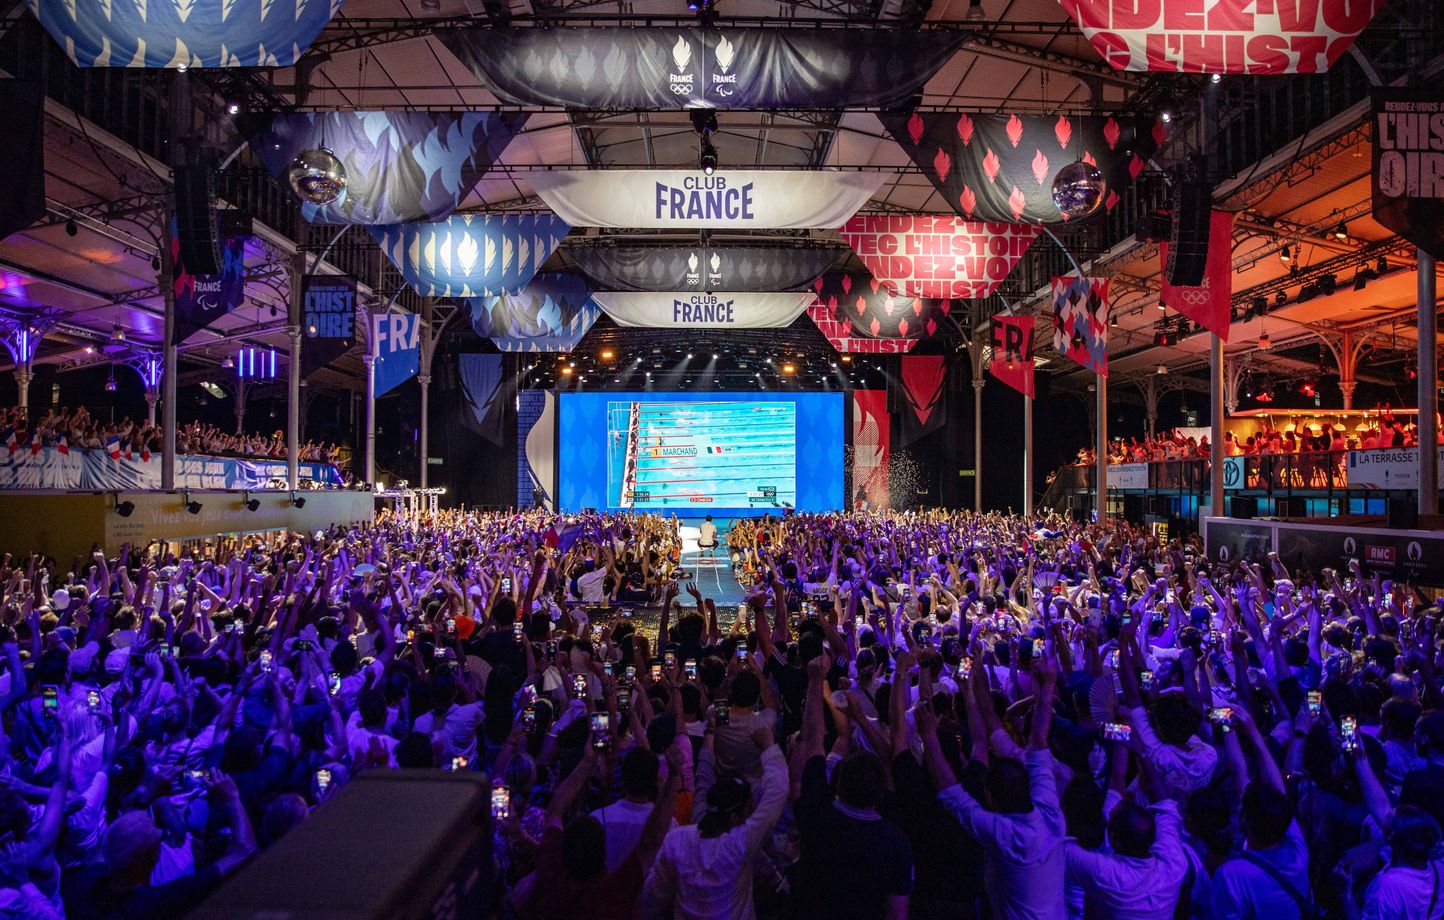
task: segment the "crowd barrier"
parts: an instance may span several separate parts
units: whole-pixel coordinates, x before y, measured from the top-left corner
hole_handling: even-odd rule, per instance
[[[22,444],[17,450],[0,449],[0,490],[130,491],[160,489],[162,460],[159,454],[122,453],[117,457],[104,450],[48,447],[34,451]],[[175,489],[196,489],[261,490],[286,487],[287,469],[284,461],[185,455],[176,458]],[[303,462],[298,465],[298,478],[309,487],[339,488],[344,484],[339,470],[329,463]]]

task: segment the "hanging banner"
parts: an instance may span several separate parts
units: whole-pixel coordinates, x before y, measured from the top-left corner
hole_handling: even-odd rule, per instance
[[[500,444],[503,415],[498,398],[504,374],[503,356],[490,354],[460,354],[458,358],[458,375],[461,381],[465,404],[462,420],[464,425],[494,443]]]
[[[246,277],[244,237],[227,237],[222,240],[222,269],[219,274],[198,276],[190,274],[181,256],[180,246],[173,219],[169,243],[175,272],[174,283],[175,315],[175,342],[179,344],[244,303]]]
[[[903,394],[911,412],[902,414],[901,445],[906,446],[944,425],[946,419],[945,396],[946,360],[944,355],[906,355],[900,359],[901,367],[900,376]]]
[[[575,349],[601,314],[601,308],[589,299],[565,321],[561,329],[551,334],[535,336],[492,336],[491,341],[501,352],[542,353],[568,353]]]
[[[1373,216],[1378,223],[1439,259],[1444,259],[1444,94],[1437,90],[1378,88],[1373,91],[1373,164],[1371,184]]]
[[[454,297],[488,296],[521,290],[550,257],[571,228],[554,215],[467,215],[455,215],[441,222],[371,227],[371,234],[408,283],[423,296]]]
[[[928,338],[935,335],[955,306],[964,306],[953,299],[894,296],[874,277],[867,273],[830,272],[818,279],[814,286],[818,299],[828,307],[834,318],[850,322],[856,336],[879,338]]]
[[[1104,60],[1119,71],[1257,75],[1320,72],[1328,69],[1350,47],[1383,4],[1384,0],[1313,0],[1309,2],[1219,2],[1206,9],[1201,0],[1060,0],[1062,6]]]
[[[357,301],[357,285],[354,279],[342,276],[305,275],[302,279],[302,375],[306,376],[328,365],[349,350],[355,342]]]
[[[991,348],[992,353],[989,370],[994,377],[1029,398],[1035,397],[1035,372],[1034,349],[1035,319],[1032,315],[995,315],[991,320],[990,328]]]
[[[667,328],[780,328],[790,325],[815,298],[810,292],[782,293],[597,292],[593,298],[617,324],[624,327]]]
[[[1346,480],[1348,488],[1383,489],[1417,491],[1419,484],[1419,455],[1417,447],[1409,448],[1348,451],[1346,470]],[[1438,467],[1437,472],[1440,487],[1444,487],[1444,467]],[[1440,458],[1444,460],[1444,447],[1436,448]]]
[[[911,351],[917,344],[917,339],[868,338],[854,335],[852,323],[835,319],[832,310],[820,300],[814,299],[807,309],[808,316],[836,351],[847,354],[903,354]]]
[[[525,339],[562,335],[591,300],[591,291],[585,279],[575,274],[545,273],[536,276],[520,293],[473,298],[469,300],[473,328],[479,336],[486,338]]]
[[[144,68],[288,67],[295,64],[343,4],[340,0],[154,0],[25,0],[29,9],[76,66]]]
[[[919,90],[967,39],[961,32],[936,31],[646,27],[511,28],[489,25],[437,31],[442,43],[505,103],[587,109],[626,109],[741,108],[745,109],[895,107]]]
[[[6,100],[5,132],[0,132],[0,161],[4,164],[8,180],[0,184],[0,240],[39,221],[46,216],[44,161],[44,117],[45,97],[39,82],[7,79],[0,81],[0,97]]]
[[[1026,116],[914,111],[910,114],[882,113],[878,116],[891,135],[942,194],[949,206],[966,220],[1034,224],[1061,223],[1067,219],[1052,202],[1052,183],[1061,169],[1079,161],[1097,166],[1106,184],[1099,211],[1111,211],[1167,135],[1162,122],[1104,116]]]
[[[379,397],[419,373],[420,336],[421,318],[417,313],[389,312],[371,316],[371,329],[372,352],[374,357],[375,395]]]
[[[102,449],[45,447],[33,452],[27,449],[11,453],[0,449],[0,489],[36,489],[80,491],[157,490],[161,489],[161,451],[114,456]],[[247,460],[199,455],[176,456],[175,485],[177,489],[201,489],[258,490],[284,488],[287,481],[287,467],[284,461]],[[325,487],[340,488],[343,480],[337,468],[329,464],[304,462],[298,464],[298,479]]]
[[[885,389],[854,389],[853,394],[852,423],[852,477],[853,503],[856,510],[886,509],[889,504],[889,485],[891,426],[891,418],[887,408],[887,393]]]
[[[732,170],[707,175],[700,171],[678,170],[597,171],[533,172],[527,182],[546,205],[572,226],[650,229],[742,229],[827,228],[840,226],[874,195],[884,178],[878,173]]]
[[[1162,303],[1214,333],[1226,342],[1229,337],[1232,309],[1233,213],[1213,210],[1210,219],[1209,250],[1202,284],[1197,286],[1180,286],[1169,284],[1166,271],[1160,272],[1161,288],[1160,299]],[[1164,241],[1160,246],[1160,266],[1167,266],[1169,243]]]
[[[1054,277],[1051,283],[1055,350],[1100,376],[1107,377],[1107,343],[1109,323],[1108,279],[1083,277]]]
[[[570,246],[566,255],[602,290],[633,291],[714,291],[762,292],[795,290],[810,286],[845,251],[838,247],[717,247],[699,246]]]
[[[924,215],[897,214],[856,216],[841,228],[842,236],[875,277],[893,293],[916,297],[973,299],[989,297],[1027,251],[1041,229],[1035,226],[964,221],[955,217]]]
[[[345,165],[347,182],[345,192],[336,202],[322,206],[302,201],[302,216],[312,223],[387,225],[423,220],[440,220],[453,212],[526,123],[529,114],[512,112],[433,112],[429,111],[383,111],[290,112],[274,115],[265,128],[252,134],[251,145],[269,173],[284,181],[290,165],[302,151],[326,147]]]

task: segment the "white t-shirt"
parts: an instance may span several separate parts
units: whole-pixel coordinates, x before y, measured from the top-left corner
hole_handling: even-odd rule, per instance
[[[711,547],[717,545],[717,527],[710,521],[704,521],[699,528],[700,532],[699,545]]]
[[[597,568],[578,577],[576,581],[579,598],[583,603],[596,604],[602,602],[604,594],[603,582],[607,572],[607,568]]]

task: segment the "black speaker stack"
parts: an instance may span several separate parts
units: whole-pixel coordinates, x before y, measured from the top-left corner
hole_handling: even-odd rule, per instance
[[[176,230],[180,263],[190,275],[207,275],[220,273],[222,266],[221,232],[219,227],[216,205],[215,169],[208,165],[185,165],[174,167],[175,210]]]
[[[1208,259],[1212,195],[1211,187],[1205,180],[1192,176],[1174,181],[1170,236],[1165,272],[1170,284],[1182,286],[1197,286],[1203,282]]]

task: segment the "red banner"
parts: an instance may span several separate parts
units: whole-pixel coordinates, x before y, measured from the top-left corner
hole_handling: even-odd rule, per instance
[[[1349,48],[1383,4],[1384,0],[1113,0],[1060,0],[1061,5],[1105,61],[1117,70],[1221,74],[1275,74],[1327,71]]]
[[[1052,282],[1054,345],[1057,351],[1100,376],[1107,377],[1107,347],[1110,305],[1108,298],[1109,278],[1071,277],[1053,277]]]
[[[1202,286],[1176,286],[1169,283],[1165,272],[1160,274],[1162,284],[1160,296],[1162,303],[1228,341],[1232,308],[1232,243],[1233,213],[1214,210],[1211,214],[1208,256]],[[1160,265],[1167,265],[1169,243],[1160,244]]]
[[[997,379],[1030,398],[1035,396],[1034,331],[1035,321],[1033,316],[998,315],[993,317],[991,324],[992,358],[989,367],[990,373]]]
[[[906,400],[917,418],[920,426],[926,427],[930,417],[942,397],[946,373],[945,357],[941,355],[931,355],[913,356],[909,355],[901,359],[901,379]]]
[[[838,353],[885,354],[903,354],[911,351],[916,346],[918,339],[879,338],[862,338],[854,336],[852,322],[835,319],[827,305],[820,300],[815,300],[806,313]]]
[[[902,215],[854,216],[841,230],[842,236],[869,269],[893,294],[912,297],[973,299],[989,297],[1026,252],[1040,231],[1039,226],[967,221],[952,216]]]
[[[852,487],[854,507],[860,508],[864,501],[869,509],[887,508],[889,502],[890,418],[887,408],[887,395],[885,390],[866,390],[858,389],[853,391],[852,441],[853,449]]]

